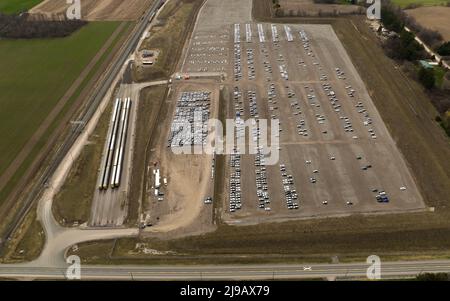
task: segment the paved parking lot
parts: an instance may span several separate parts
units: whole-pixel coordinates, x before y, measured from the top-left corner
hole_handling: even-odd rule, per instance
[[[422,210],[425,206],[407,166],[378,113],[362,81],[330,25],[289,25],[246,22],[222,26],[219,32],[208,31],[206,27],[195,30],[183,71],[188,72],[196,66],[198,72],[220,71],[226,73],[225,85],[229,85],[231,103],[226,104],[227,117],[235,119],[239,125],[249,118],[279,120],[280,158],[276,165],[265,165],[266,158],[258,148],[254,155],[237,148],[228,160],[226,187],[227,192],[223,214],[225,220],[234,223],[250,223],[264,220],[346,215],[352,213],[380,213]],[[259,141],[259,130],[247,130],[250,141]],[[237,127],[236,134],[241,136],[246,129]],[[200,49],[196,42],[205,41],[207,45]]]
[[[240,24],[238,35],[234,24],[231,29],[234,61],[229,78],[234,88],[240,91],[239,117],[243,119],[256,118],[280,120],[280,159],[278,165],[268,166],[258,163],[258,156],[242,154],[240,162],[241,178],[239,184],[241,188],[240,197],[237,201],[234,194],[228,196],[226,218],[232,221],[251,222],[256,220],[335,215],[354,213],[376,213],[424,209],[424,204],[410,173],[371,100],[360,78],[330,26],[326,25],[293,25],[251,24],[252,39],[247,38],[248,26]],[[231,106],[227,116],[236,116],[236,107]],[[240,43],[235,43],[236,34]]]

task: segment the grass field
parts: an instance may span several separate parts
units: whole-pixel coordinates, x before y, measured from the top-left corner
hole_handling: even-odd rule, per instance
[[[443,78],[446,72],[446,69],[440,66],[437,66],[433,68],[434,74],[435,74],[435,78],[436,82],[435,82],[437,87],[441,87],[443,80]]]
[[[89,218],[91,205],[94,191],[96,188],[97,178],[97,174],[99,166],[98,162],[100,161],[107,131],[112,107],[110,103],[100,119],[95,130],[89,138],[89,142],[82,151],[79,157],[75,162],[69,174],[67,179],[54,199],[52,206],[53,213],[57,221],[64,225],[69,226],[76,221],[80,224],[87,222]]]
[[[10,14],[14,14],[26,11],[31,8],[43,1],[44,0],[0,0],[0,11],[1,13]]]
[[[3,40],[0,44],[0,64],[3,70],[9,70],[0,74],[0,104],[2,108],[0,112],[0,135],[5,143],[0,143],[0,174],[2,174],[27,142],[55,105],[64,94],[118,26],[120,22],[99,22],[88,25],[68,38],[58,39],[24,40]],[[0,204],[4,199],[15,182],[19,179],[21,175],[15,175],[8,185],[0,193]],[[27,165],[31,163],[31,157],[21,167],[22,173]],[[37,149],[41,148],[45,141],[44,137],[37,145]]]
[[[30,261],[36,259],[43,249],[45,242],[45,233],[40,222],[36,218],[37,216],[36,205],[27,215],[24,221],[11,239],[7,246],[3,251],[0,261],[4,263],[26,261]]]
[[[420,4],[425,6],[438,5],[445,5],[446,3],[446,1],[440,0],[392,0],[392,2],[400,6],[401,7],[405,7],[410,4]]]

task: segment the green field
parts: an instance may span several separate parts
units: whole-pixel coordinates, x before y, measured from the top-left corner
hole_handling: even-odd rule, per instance
[[[55,105],[120,24],[120,22],[97,22],[89,24],[69,37],[60,39],[20,40],[0,40],[0,64],[4,72],[0,72],[0,135],[5,143],[0,143],[0,174],[2,174],[17,154],[27,142]],[[0,192],[0,202],[7,194],[6,190],[10,190],[13,185],[7,185],[4,190]],[[45,138],[38,142],[36,148],[41,148],[45,142]],[[23,165],[29,165],[32,158],[28,158]],[[11,181],[17,181],[20,176],[16,174]],[[21,166],[22,173],[26,166]]]
[[[44,0],[0,0],[0,11],[1,13],[10,14],[20,13],[21,12],[26,11],[31,8],[43,1]]]
[[[447,1],[437,0],[392,0],[392,2],[400,6],[401,7],[405,7],[410,4],[420,4],[425,6],[436,5],[445,5]]]

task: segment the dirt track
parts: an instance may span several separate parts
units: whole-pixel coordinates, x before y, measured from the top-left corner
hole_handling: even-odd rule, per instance
[[[117,20],[121,21],[136,20],[142,15],[146,8],[150,6],[153,0],[129,0],[125,1],[121,0],[82,0],[82,18],[86,20],[93,21],[105,20],[110,21]],[[55,14],[63,14],[69,6],[67,5],[65,0],[46,0],[31,10],[31,13],[41,13],[50,15]]]

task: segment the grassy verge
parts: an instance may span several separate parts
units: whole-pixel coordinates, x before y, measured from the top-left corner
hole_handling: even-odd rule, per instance
[[[433,69],[435,77],[435,85],[440,88],[442,85],[444,76],[446,72],[446,69],[440,66],[435,66],[437,67],[433,67]]]
[[[170,241],[154,239],[148,239],[143,241],[130,238],[113,241],[90,242],[79,245],[79,249],[76,253],[84,263],[97,264],[237,264],[264,263],[318,263],[331,262],[333,256],[337,256],[340,262],[364,262],[368,255],[376,254],[385,261],[410,260],[449,259],[448,242],[444,243],[448,250],[429,250],[425,251],[412,247],[417,240],[412,241],[408,246],[391,240],[387,241],[393,247],[359,248],[367,240],[374,239],[369,235],[360,242],[361,236],[347,233],[348,241],[339,243],[334,240],[331,233],[328,235],[329,243],[325,244],[320,240],[326,238],[322,235],[303,235],[294,230],[289,236],[284,234],[278,238],[271,233],[267,234],[268,239],[254,231],[250,232],[244,229],[242,233],[238,227],[238,233],[233,234],[237,227],[226,228],[222,227],[215,234]],[[143,252],[144,247],[148,250],[156,250],[158,254],[149,255]],[[383,237],[378,234],[379,246],[383,245]],[[323,249],[318,249],[317,244],[321,246],[328,245]],[[411,237],[406,231],[404,235]],[[256,235],[256,239],[248,238]],[[348,251],[351,247],[354,251]],[[353,244],[346,246],[345,243]],[[291,241],[288,246],[287,241]]]
[[[177,60],[173,60],[180,56],[186,38],[194,25],[195,16],[202,2],[201,0],[173,0],[164,8],[159,17],[160,25],[154,27],[150,33],[150,37],[143,42],[141,49],[157,49],[160,51],[155,64],[150,67],[145,67],[139,66],[135,68],[133,74],[136,81],[146,81],[162,79],[167,79],[173,73]]]
[[[221,221],[221,214],[224,201],[225,197],[225,183],[227,163],[226,159],[226,155],[216,155],[215,160],[214,190],[214,202],[213,221],[218,225]],[[230,100],[228,96],[229,94],[228,88],[224,86],[224,89],[220,91],[219,102],[219,110],[218,117],[222,124],[226,124],[226,120],[228,104]],[[225,126],[224,131],[224,136],[227,135]]]
[[[0,11],[1,13],[10,14],[15,14],[20,13],[26,11],[30,9],[38,4],[44,0],[1,0],[0,3]]]
[[[67,179],[56,196],[53,202],[52,210],[55,217],[62,225],[72,225],[75,221],[80,224],[86,222],[89,218],[90,211],[93,195],[96,188],[99,163],[101,159],[103,148],[106,138],[112,106],[110,103],[99,121],[87,144],[84,148],[72,167]]]
[[[36,207],[28,213],[28,214],[20,228],[15,233],[6,248],[5,248],[1,257],[1,262],[4,263],[31,261],[37,258],[43,249],[45,242],[45,234],[40,222],[36,220]]]
[[[445,5],[446,3],[446,1],[440,0],[392,0],[392,2],[403,8],[407,6],[412,4],[416,4],[426,6],[441,5]]]

